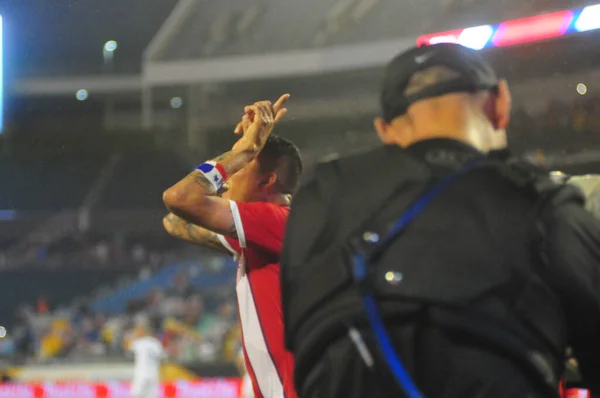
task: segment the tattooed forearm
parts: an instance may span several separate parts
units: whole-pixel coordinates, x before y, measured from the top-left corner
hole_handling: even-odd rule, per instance
[[[163,224],[168,233],[177,238],[181,238],[183,234],[183,227],[186,223],[184,220],[178,217],[171,213],[163,218]]]
[[[177,216],[171,213],[163,219],[163,224],[167,232],[174,237],[192,242],[219,251],[228,252],[227,250],[220,241],[217,234],[213,232],[188,222]],[[232,234],[235,234],[235,226],[233,226]]]
[[[206,194],[211,195],[216,195],[217,193],[214,187],[211,183],[201,172],[197,171],[193,171],[190,175],[191,178],[193,178],[194,182],[199,185],[204,189]]]
[[[170,212],[197,226],[214,232],[236,238],[235,228],[231,227],[233,221],[229,201],[216,198],[229,188],[225,185],[218,191],[212,181],[199,170],[194,170],[181,180],[166,190],[163,194],[163,201]],[[257,156],[257,152],[252,150],[241,147],[225,153],[215,159],[225,170],[227,175],[231,176],[244,167]],[[172,233],[182,234],[181,228]],[[165,228],[169,221],[165,218]],[[191,240],[189,236],[181,239]]]
[[[212,232],[194,225],[195,224],[187,223],[185,229],[190,241],[201,244],[207,247],[219,250],[224,249],[216,234]]]
[[[228,151],[220,155],[212,160],[218,163],[219,163],[226,159],[231,155],[231,151]]]
[[[249,150],[231,150],[220,155],[212,160],[220,164],[221,164],[229,176],[230,176],[236,173],[244,167],[255,158],[258,154],[258,152]]]
[[[247,164],[250,158],[247,154],[233,153],[232,151],[228,151],[213,159],[215,162],[223,164],[224,167],[229,175],[231,175]],[[208,195],[211,196],[219,194],[215,189],[212,183],[200,171],[195,170],[188,175],[188,176],[196,185],[202,188],[204,195]]]

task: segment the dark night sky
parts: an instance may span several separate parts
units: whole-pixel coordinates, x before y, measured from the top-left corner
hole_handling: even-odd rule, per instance
[[[3,16],[5,36],[5,63],[8,77],[53,74],[89,74],[97,72],[102,69],[102,46],[108,40],[118,40],[119,46],[115,59],[115,65],[118,72],[129,73],[136,72],[139,68],[142,53],[175,5],[177,0],[0,0],[0,12]]]

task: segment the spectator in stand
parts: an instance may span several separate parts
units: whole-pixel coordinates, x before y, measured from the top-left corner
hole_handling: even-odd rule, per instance
[[[170,289],[169,290],[169,295],[174,296],[183,297],[183,298],[187,297],[192,293],[193,289],[189,283],[188,276],[185,271],[181,271],[174,276],[172,280]]]
[[[96,244],[95,251],[95,255],[98,260],[101,264],[106,264],[108,261],[110,257],[110,249],[108,244],[103,240]]]
[[[159,304],[165,297],[165,293],[162,289],[158,287],[154,287],[148,296],[146,300],[146,305],[151,306],[155,306]]]
[[[207,329],[205,333],[210,336],[223,336],[230,330],[237,320],[237,316],[235,306],[231,301],[226,301],[219,306],[215,319],[214,323],[211,328]]]
[[[37,310],[38,314],[46,314],[44,313],[48,312],[48,301],[44,295],[40,295],[37,301]]]
[[[42,359],[48,359],[60,355],[65,347],[65,336],[68,332],[70,326],[68,321],[64,319],[55,319],[52,323],[43,337],[40,343],[40,353],[39,357]]]
[[[133,247],[131,252],[133,260],[138,263],[144,262],[146,259],[146,254],[147,256],[146,250],[142,244],[138,243],[136,243]]]
[[[94,343],[99,341],[100,335],[99,331],[94,323],[94,320],[90,316],[82,320],[82,344],[87,345]]]
[[[194,325],[196,329],[204,336],[208,336],[208,333],[215,324],[217,320],[215,315],[205,310],[204,300],[199,296],[194,296],[190,302],[191,308],[194,313],[196,320]]]

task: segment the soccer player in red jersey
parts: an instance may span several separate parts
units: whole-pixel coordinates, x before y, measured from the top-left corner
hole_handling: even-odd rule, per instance
[[[291,197],[298,186],[303,165],[297,147],[288,140],[271,135],[274,125],[287,111],[282,106],[289,97],[286,93],[274,105],[266,100],[245,108],[245,116],[234,132],[242,135],[229,152],[199,166],[190,174],[164,192],[163,199],[170,213],[163,221],[166,230],[174,236],[233,254],[239,261],[236,287],[246,366],[251,377],[256,398],[296,398],[293,380],[293,356],[285,349],[279,273],[279,261]],[[229,188],[224,197],[219,197],[227,181]]]

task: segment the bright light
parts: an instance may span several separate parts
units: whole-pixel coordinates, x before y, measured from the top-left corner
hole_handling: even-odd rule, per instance
[[[7,333],[7,331],[5,327],[1,326],[0,327],[0,338],[2,338],[6,337]]]
[[[587,93],[587,86],[583,83],[579,83],[576,88],[577,92],[581,95],[583,96],[584,95]]]
[[[76,92],[76,96],[77,100],[81,101],[85,101],[88,97],[88,91],[84,89],[81,89]]]
[[[417,46],[430,45],[441,43],[458,43],[464,46],[477,50],[489,47],[503,47],[550,39],[577,32],[600,30],[600,3],[582,8],[561,11],[513,20],[504,21],[498,25],[486,25],[424,35],[417,38]]]
[[[394,279],[394,273],[390,271],[387,271],[385,275],[385,279],[389,282],[393,281]]]
[[[175,97],[171,99],[170,104],[172,108],[176,109],[180,108],[183,104],[183,101],[181,97]]]
[[[486,46],[493,34],[494,30],[491,25],[483,25],[464,29],[462,33],[459,36],[457,42],[462,45],[469,48],[476,50],[481,50]]]
[[[588,6],[583,9],[574,26],[578,32],[590,31],[591,30],[600,29],[600,4],[598,5]]]
[[[457,30],[437,33],[420,36],[417,40],[417,46],[428,45],[432,45],[442,43],[457,43],[459,35],[463,32],[463,29]]]
[[[429,43],[432,45],[444,43],[454,43],[458,40],[456,36],[452,35],[441,35],[430,39]]]
[[[3,34],[2,17],[0,14],[0,134],[2,133],[3,127]]]
[[[113,52],[118,48],[118,44],[116,41],[112,40],[108,41],[107,41],[104,46],[104,50],[107,52]]]
[[[572,11],[560,11],[558,12],[520,19],[503,22],[498,28],[492,39],[495,46],[500,47],[544,40],[561,36],[566,32],[574,16]]]

